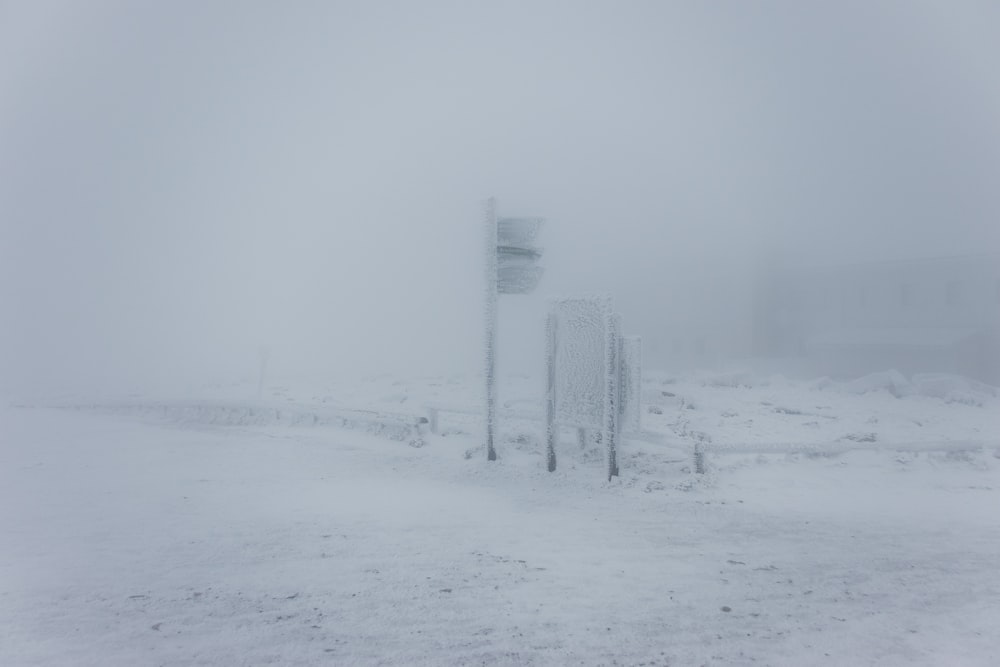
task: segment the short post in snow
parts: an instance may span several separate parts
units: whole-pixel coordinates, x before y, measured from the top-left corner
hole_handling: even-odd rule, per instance
[[[694,455],[693,453],[695,473],[698,474],[705,474],[705,463],[704,450],[701,441],[696,441],[694,445]]]

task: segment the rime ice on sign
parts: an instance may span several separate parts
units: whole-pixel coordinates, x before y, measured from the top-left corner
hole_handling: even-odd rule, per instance
[[[512,247],[531,247],[545,219],[538,217],[506,217],[497,219],[497,240],[499,246]]]
[[[546,327],[547,340],[546,357],[548,380],[546,400],[547,446],[548,470],[553,471],[557,465],[555,449],[559,425],[573,426],[579,429],[599,431],[607,449],[607,478],[618,476],[617,453],[618,435],[623,431],[639,432],[640,428],[641,370],[641,338],[621,336],[621,317],[613,312],[611,296],[590,296],[551,300]]]
[[[606,323],[611,314],[612,303],[610,296],[556,299],[550,303],[554,319],[556,343],[554,352],[555,378],[555,421],[565,425],[593,429],[603,429],[602,417],[606,398],[605,385],[605,359],[608,333]]]
[[[497,220],[497,242],[496,246],[497,266],[497,288],[500,294],[530,294],[537,286],[545,269],[537,265],[543,251],[533,244],[543,221],[541,218],[502,218]]]
[[[642,380],[641,371],[641,338],[636,336],[622,336],[621,341],[621,388],[621,428],[623,432],[637,433],[641,431],[641,384]]]
[[[544,268],[536,266],[518,267],[506,266],[501,263],[498,268],[498,290],[500,294],[526,294],[532,292],[537,286],[544,272]]]

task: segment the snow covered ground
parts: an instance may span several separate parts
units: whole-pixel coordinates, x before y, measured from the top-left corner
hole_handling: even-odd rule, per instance
[[[600,449],[564,433],[556,473],[546,473],[540,423],[509,418],[502,422],[499,462],[485,462],[475,418],[461,410],[477,407],[478,386],[461,378],[325,383],[291,382],[270,387],[262,401],[251,384],[205,389],[196,400],[146,396],[20,401],[0,411],[0,665],[380,664],[789,665],[1000,665],[1000,401],[992,389],[953,378],[874,377],[854,384],[700,373],[646,378],[644,428],[657,436],[623,443],[620,479],[604,482]],[[457,409],[441,413],[438,433],[373,428],[370,421],[344,419],[344,409],[377,410],[398,424],[417,423],[429,404]],[[515,414],[539,413],[537,380],[508,378],[500,397]],[[708,473],[693,474],[690,453],[695,442],[706,448]],[[922,445],[935,451],[895,451],[899,444]]]

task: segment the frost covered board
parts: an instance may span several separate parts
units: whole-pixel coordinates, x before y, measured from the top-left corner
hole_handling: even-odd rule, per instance
[[[528,294],[535,290],[545,270],[536,264],[542,254],[542,249],[534,245],[534,240],[544,220],[540,218],[501,218],[496,221],[497,227],[497,287],[500,294]]]
[[[641,430],[641,385],[642,381],[641,370],[641,337],[635,336],[622,336],[620,364],[621,368],[621,382],[620,386],[621,396],[621,428],[622,432],[637,433]]]
[[[553,344],[551,351],[554,371],[554,421],[563,425],[585,428],[602,429],[606,395],[606,358],[612,313],[611,296],[595,296],[557,299],[550,302]]]

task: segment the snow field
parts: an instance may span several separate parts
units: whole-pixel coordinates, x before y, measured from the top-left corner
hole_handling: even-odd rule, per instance
[[[560,442],[558,471],[546,473],[541,425],[528,422],[501,424],[499,462],[486,463],[473,418],[453,415],[441,431],[415,444],[332,427],[267,423],[217,425],[128,413],[5,408],[0,417],[0,665],[368,664],[799,665],[988,665],[1000,663],[1000,583],[999,462],[991,446],[975,452],[853,452],[837,456],[729,455],[710,458],[708,475],[694,475],[683,450],[644,443],[623,443],[620,480],[602,481],[602,454],[596,444],[581,451],[568,431]],[[765,436],[728,423],[723,410],[735,410],[784,443],[815,431],[810,416],[772,410],[829,404],[834,421],[821,438],[866,426],[887,444],[910,419],[924,422],[932,437],[990,435],[990,408],[923,397],[806,390],[792,382],[720,388],[695,378],[660,378],[647,382],[646,393],[673,392],[648,403],[663,412],[644,414],[645,428],[660,428],[686,443],[677,415],[714,442]],[[330,401],[406,409],[437,400],[458,401],[466,392],[461,383],[435,380],[400,384],[381,379]],[[304,411],[327,394],[283,389],[277,398]],[[500,398],[518,395],[516,378]]]

